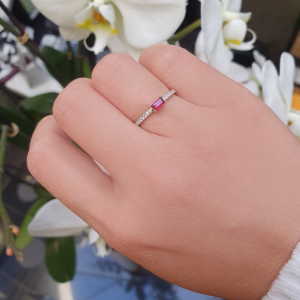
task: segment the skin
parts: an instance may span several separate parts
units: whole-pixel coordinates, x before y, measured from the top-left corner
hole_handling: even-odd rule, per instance
[[[33,136],[28,159],[28,166],[33,176],[55,196],[90,225],[115,249],[157,275],[173,283],[197,292],[234,300],[260,300],[267,292],[282,266],[288,261],[294,248],[300,239],[300,186],[298,181],[300,174],[300,142],[265,104],[242,86],[229,79],[181,48],[167,45],[156,45],[144,50],[138,63],[127,55],[114,53],[107,56],[96,66],[91,79],[79,79],[73,82],[60,94],[55,103],[52,116],[47,117],[40,122]],[[139,127],[133,123],[149,108],[149,104],[173,87],[177,93],[156,113],[152,115]],[[101,171],[93,160],[73,145],[71,138],[110,173],[111,177]]]

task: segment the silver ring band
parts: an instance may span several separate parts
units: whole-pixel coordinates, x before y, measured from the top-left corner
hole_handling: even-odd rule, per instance
[[[175,90],[173,89],[168,92],[168,93],[161,97],[157,99],[154,103],[150,105],[150,109],[147,110],[135,123],[135,125],[139,126],[142,122],[146,120],[150,115],[158,110],[171,96],[175,94]]]

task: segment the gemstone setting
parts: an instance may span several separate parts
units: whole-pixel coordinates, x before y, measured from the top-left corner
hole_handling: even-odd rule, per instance
[[[138,126],[152,114],[158,110],[162,105],[166,103],[166,102],[171,96],[175,94],[175,89],[171,90],[166,94],[157,99],[154,103],[150,105],[150,109],[147,110],[134,124]]]
[[[155,101],[151,106],[155,111],[157,110],[165,103],[161,97]]]

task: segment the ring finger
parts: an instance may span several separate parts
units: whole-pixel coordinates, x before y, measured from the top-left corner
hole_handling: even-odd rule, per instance
[[[119,53],[113,53],[104,58],[96,67],[92,75],[92,83],[94,88],[103,96],[107,99],[133,122],[136,122],[150,107],[148,105],[154,102],[160,97],[169,92],[173,88],[165,85],[145,68],[128,55]],[[149,132],[169,136],[170,130],[176,128],[173,124],[179,122],[184,111],[196,106],[182,99],[174,94],[168,101],[168,103],[161,108],[147,120],[144,121],[141,126]]]

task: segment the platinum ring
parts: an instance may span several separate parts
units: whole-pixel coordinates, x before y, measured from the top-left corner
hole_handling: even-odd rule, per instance
[[[166,102],[171,96],[175,94],[175,90],[173,89],[166,94],[157,99],[154,103],[150,105],[150,109],[147,110],[135,123],[135,125],[139,126],[142,122],[146,120],[150,115],[158,110],[162,105],[166,103]]]

